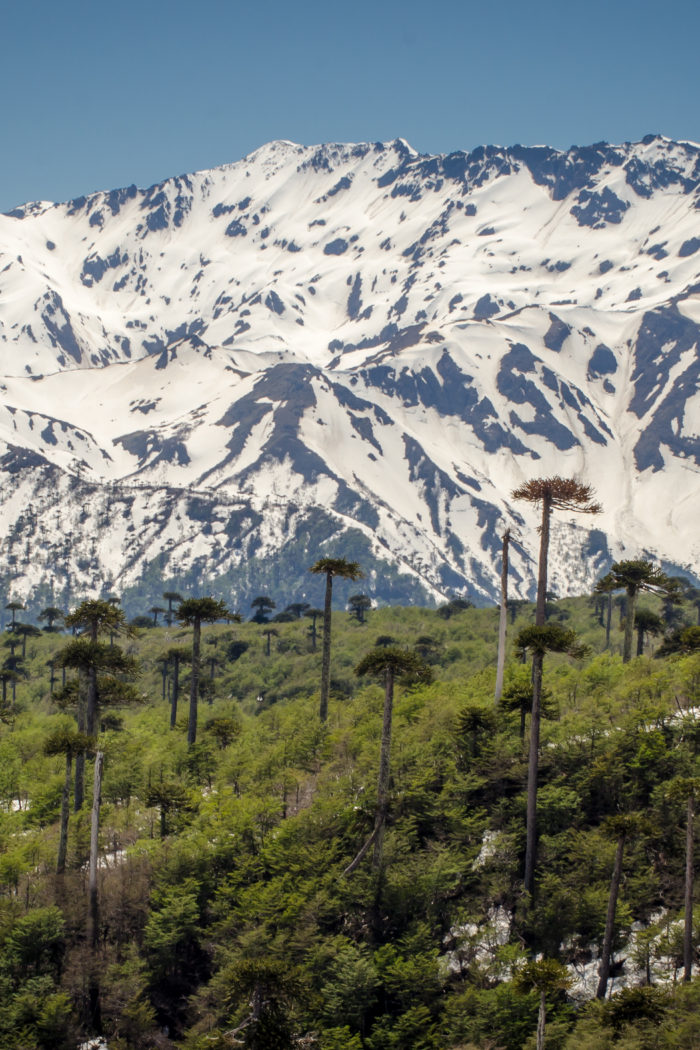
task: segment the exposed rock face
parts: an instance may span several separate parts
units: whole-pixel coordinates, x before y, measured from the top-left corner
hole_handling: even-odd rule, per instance
[[[587,588],[612,558],[645,553],[698,572],[700,507],[700,148],[651,136],[640,143],[569,150],[488,147],[447,156],[421,156],[404,142],[310,147],[274,142],[234,165],[166,181],[145,191],[130,187],[61,204],[31,204],[0,218],[0,472],[0,581],[22,597],[52,582],[59,594],[132,584],[145,572],[167,579],[224,582],[240,598],[277,574],[298,594],[306,567],[323,550],[351,551],[375,574],[368,585],[378,597],[407,599],[459,591],[483,601],[497,593],[501,533],[512,527],[514,594],[532,592],[535,514],[510,505],[510,490],[532,475],[577,474],[594,484],[605,509],[600,518],[558,522],[553,539],[551,584],[561,594]]]

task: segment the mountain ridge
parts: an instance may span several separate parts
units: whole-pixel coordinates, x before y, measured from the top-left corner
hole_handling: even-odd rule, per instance
[[[155,184],[97,193],[59,205],[28,205],[0,217],[0,470],[4,471],[0,579],[21,596],[51,586],[58,593],[98,587],[98,575],[118,587],[131,587],[157,563],[164,579],[198,579],[247,591],[236,576],[290,548],[306,516],[325,521],[324,547],[343,548],[343,535],[352,529],[381,586],[381,570],[398,563],[413,600],[459,591],[485,602],[497,594],[500,535],[508,524],[519,539],[513,557],[513,591],[524,597],[532,589],[535,514],[511,505],[510,490],[532,475],[580,474],[596,486],[605,509],[600,521],[561,521],[552,582],[561,593],[587,588],[612,558],[642,552],[697,574],[700,556],[692,522],[697,519],[700,247],[700,147],[650,135],[637,144],[552,150],[546,147],[493,147],[436,156],[419,154],[401,139],[388,144],[268,144],[236,163]],[[158,494],[159,520],[142,507],[126,528],[106,526],[111,498],[122,522],[133,488]],[[245,507],[237,535],[223,511]],[[58,509],[40,495],[50,488],[66,492]],[[648,504],[665,508],[663,521],[649,520]],[[581,564],[574,553],[581,540],[590,552]],[[70,555],[59,537],[69,533],[77,550]],[[37,529],[26,525],[25,506],[31,506]],[[84,504],[71,506],[81,484]]]

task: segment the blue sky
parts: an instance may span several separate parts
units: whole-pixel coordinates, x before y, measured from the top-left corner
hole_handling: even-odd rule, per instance
[[[422,152],[447,152],[487,143],[546,143],[560,148],[602,140],[637,140],[650,131],[700,142],[700,79],[697,66],[700,5],[697,0],[665,0],[664,4],[610,0],[475,3],[470,0],[359,0],[343,2],[260,0],[255,4],[228,0],[124,0],[117,4],[101,0],[7,0],[3,6],[1,62],[3,163],[0,167],[0,211],[34,199],[64,200],[89,192],[134,183],[144,187],[169,176],[233,161],[275,137],[304,143],[389,140],[401,136]]]

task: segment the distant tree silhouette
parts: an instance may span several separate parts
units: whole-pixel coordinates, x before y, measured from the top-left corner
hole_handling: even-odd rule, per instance
[[[47,632],[54,632],[59,630],[59,628],[53,625],[58,621],[63,620],[64,614],[62,610],[54,606],[49,606],[42,611],[37,618],[41,621],[46,620],[48,624],[43,628]]]
[[[526,845],[525,865],[523,885],[526,893],[532,895],[534,888],[534,876],[536,860],[537,834],[536,829],[536,813],[539,761],[539,742],[541,713],[543,659],[547,652],[562,652],[577,657],[582,656],[584,651],[573,631],[564,629],[558,625],[533,625],[522,629],[517,636],[518,649],[532,652],[532,700],[530,724],[530,737],[527,788]]]
[[[312,651],[316,652],[317,634],[317,630],[316,623],[318,618],[323,616],[323,610],[316,608],[308,607],[303,615],[311,620],[308,633],[311,639],[312,645]]]
[[[373,866],[377,868],[381,867],[384,830],[388,809],[390,765],[394,687],[396,678],[401,677],[404,682],[428,684],[432,679],[432,670],[416,653],[407,650],[388,646],[372,649],[354,669],[358,676],[371,675],[383,678],[385,687],[377,798],[374,827],[369,838],[355,858],[345,870],[345,874],[350,874],[359,864],[374,843]]]
[[[7,627],[8,631],[14,630],[16,623],[16,612],[25,610],[25,605],[21,602],[17,600],[10,600],[5,607],[6,609],[11,611],[11,624]]]
[[[111,634],[130,633],[123,611],[111,602],[100,599],[89,599],[84,601],[71,613],[65,617],[65,625],[70,629],[85,635],[85,639],[62,651],[58,661],[65,667],[76,667],[86,680],[85,702],[78,705],[78,729],[91,737],[95,735],[97,723],[97,706],[98,702],[97,681],[99,670],[109,666],[109,658],[104,655],[98,640],[99,635],[105,633]],[[77,812],[83,805],[84,757],[83,753],[76,757],[74,805]],[[118,653],[117,660],[123,654]]]
[[[65,774],[61,800],[60,829],[56,874],[60,876],[64,874],[66,865],[70,802],[70,792],[73,760],[77,755],[86,751],[94,746],[94,739],[81,732],[65,728],[53,732],[44,743],[43,750],[46,755],[63,755],[65,759]]]
[[[636,610],[634,626],[637,632],[637,641],[636,656],[642,656],[643,654],[645,637],[651,635],[657,636],[663,633],[664,627],[664,622],[660,616],[650,610],[641,608]]]
[[[647,560],[639,559],[615,562],[608,573],[600,580],[600,585],[617,589],[626,589],[626,608],[624,629],[623,664],[630,661],[632,654],[632,644],[638,595],[645,591],[661,596],[677,596],[678,588],[663,571]]]
[[[167,612],[164,608],[156,605],[150,608],[149,611],[153,616],[153,626],[156,627],[157,623],[158,615]]]
[[[366,594],[358,594],[348,597],[348,605],[350,609],[350,615],[356,619],[358,623],[364,623],[366,619],[366,614],[372,607],[371,599]]]
[[[183,601],[183,597],[178,592],[172,591],[163,592],[162,596],[168,603],[168,607],[166,615],[166,622],[168,626],[172,626],[173,620],[173,603],[180,603]]]
[[[266,647],[266,654],[268,658],[271,654],[271,637],[277,637],[279,632],[275,629],[271,627],[267,626],[262,633],[267,638]]]
[[[14,632],[15,636],[21,637],[22,642],[22,659],[26,659],[26,646],[27,638],[31,637],[35,638],[41,636],[41,630],[33,625],[24,623],[19,623],[15,625]]]
[[[180,676],[180,668],[181,664],[190,662],[191,658],[191,653],[183,647],[176,646],[168,648],[162,656],[173,669],[173,673],[171,695],[170,718],[170,727],[174,728],[176,723],[179,694]]]
[[[265,623],[269,622],[269,612],[276,608],[276,604],[269,596],[261,595],[253,599],[250,606],[256,610],[251,618],[252,622]]]
[[[332,589],[334,576],[355,581],[364,575],[358,563],[338,558],[322,558],[311,566],[309,571],[326,577],[324,608],[321,687],[320,698],[320,720],[323,724],[327,718],[330,683],[331,624]]]
[[[193,627],[193,634],[191,663],[190,700],[187,740],[188,748],[192,748],[196,742],[199,687],[201,638],[201,623],[213,623],[218,620],[231,619],[232,615],[223,602],[208,597],[185,599],[177,609],[177,618],[181,624]]]

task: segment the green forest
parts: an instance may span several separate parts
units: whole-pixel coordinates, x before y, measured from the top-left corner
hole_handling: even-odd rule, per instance
[[[645,580],[633,591],[613,567],[590,596],[534,603],[508,602],[504,684],[496,703],[499,608],[475,608],[457,598],[437,608],[372,607],[354,565],[357,593],[324,631],[324,610],[285,604],[284,594],[261,595],[238,621],[220,601],[172,596],[128,623],[116,600],[86,600],[71,611],[47,608],[38,626],[24,624],[21,602],[10,600],[0,683],[0,1049],[71,1050],[99,1034],[111,1050],[130,1048],[368,1050],[587,1050],[700,1047],[700,979],[696,979],[700,908],[692,912],[695,796],[700,788],[700,592],[684,580],[670,580],[648,562],[622,562]],[[534,712],[538,711],[534,809],[529,810]]]

